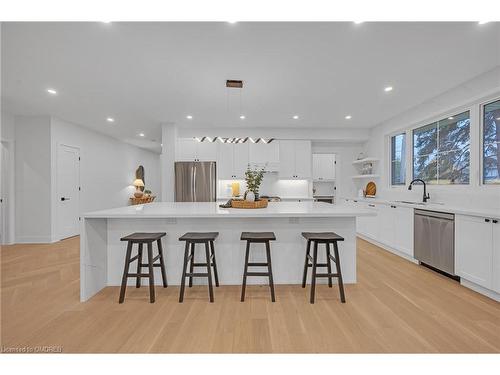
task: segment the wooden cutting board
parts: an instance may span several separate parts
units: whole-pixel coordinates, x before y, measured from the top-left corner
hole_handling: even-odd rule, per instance
[[[375,196],[376,194],[376,184],[372,181],[370,181],[366,186],[365,191],[365,195],[370,196]]]

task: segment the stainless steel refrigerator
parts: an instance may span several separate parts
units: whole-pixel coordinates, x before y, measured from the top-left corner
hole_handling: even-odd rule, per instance
[[[175,202],[215,202],[216,200],[217,183],[216,176],[216,162],[175,162]]]

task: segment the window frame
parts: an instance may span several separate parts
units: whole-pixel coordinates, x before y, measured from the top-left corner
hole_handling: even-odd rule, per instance
[[[434,116],[428,120],[419,122],[418,125],[414,125],[409,129],[410,137],[410,154],[411,176],[411,180],[415,179],[414,162],[415,157],[414,148],[414,132],[419,129],[437,123],[437,131],[439,135],[439,122],[444,120],[450,117],[459,115],[468,111],[469,115],[469,178],[467,183],[455,184],[451,184],[427,183],[433,187],[470,187],[476,185],[472,183],[473,177],[473,158],[472,154],[473,148],[472,144],[474,139],[473,133],[474,129],[473,122],[473,116],[474,112],[473,107],[478,104],[457,108],[452,111],[447,111],[445,114],[441,113],[440,115]],[[436,138],[437,144],[436,153],[439,154],[439,138]],[[437,181],[439,181],[439,174],[437,177]]]
[[[408,130],[399,130],[388,135],[388,177],[388,183],[389,187],[394,188],[399,188],[407,186],[408,178],[408,157],[407,159],[408,151]],[[404,166],[405,170],[403,182],[402,184],[393,184],[392,173],[392,162],[393,164],[392,155],[392,139],[399,135],[404,135],[405,148],[404,157]]]
[[[479,186],[486,188],[496,188],[500,187],[500,182],[490,183],[485,183],[484,180],[484,122],[485,106],[500,100],[500,96],[496,96],[488,98],[488,100],[482,101],[478,103],[479,107],[479,122],[478,120],[479,128],[479,148],[478,152],[479,162]]]

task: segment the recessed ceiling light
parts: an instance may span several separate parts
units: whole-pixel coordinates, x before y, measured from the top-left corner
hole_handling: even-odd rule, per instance
[[[299,117],[298,115],[294,115],[293,118],[294,119],[296,120],[300,118]]]
[[[106,120],[108,121],[106,122],[111,122],[111,123],[115,122],[114,118],[110,117],[109,116]]]
[[[386,92],[389,92],[393,90],[393,87],[392,86],[388,86],[384,88],[385,93]]]
[[[144,133],[140,133],[138,134],[140,137],[144,137],[146,135]]]
[[[47,92],[53,95],[56,95],[57,93],[58,92],[54,89],[50,88],[46,90]]]
[[[479,21],[478,24],[481,25],[489,23],[491,21]]]
[[[230,21],[226,21],[230,24],[235,24],[239,21],[235,21],[234,20]]]
[[[243,120],[244,118],[245,120],[245,115],[240,115],[239,118]]]
[[[193,117],[192,115],[187,115],[186,118],[190,120],[194,118]]]
[[[364,21],[352,21],[356,24],[360,24],[364,23]]]
[[[451,116],[447,118],[450,120],[453,120],[454,118],[455,117]]]
[[[350,115],[346,115],[345,118],[347,120],[351,119],[353,117]]]
[[[109,24],[113,21],[102,21],[102,23]]]

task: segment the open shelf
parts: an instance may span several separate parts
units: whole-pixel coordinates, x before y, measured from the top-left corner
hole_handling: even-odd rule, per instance
[[[378,162],[380,159],[370,157],[366,157],[368,158],[365,158],[353,161],[352,164],[354,165],[358,165],[366,163],[371,163]]]
[[[350,176],[354,179],[369,178],[376,178],[381,177],[377,174],[368,174],[364,175],[358,175]]]

